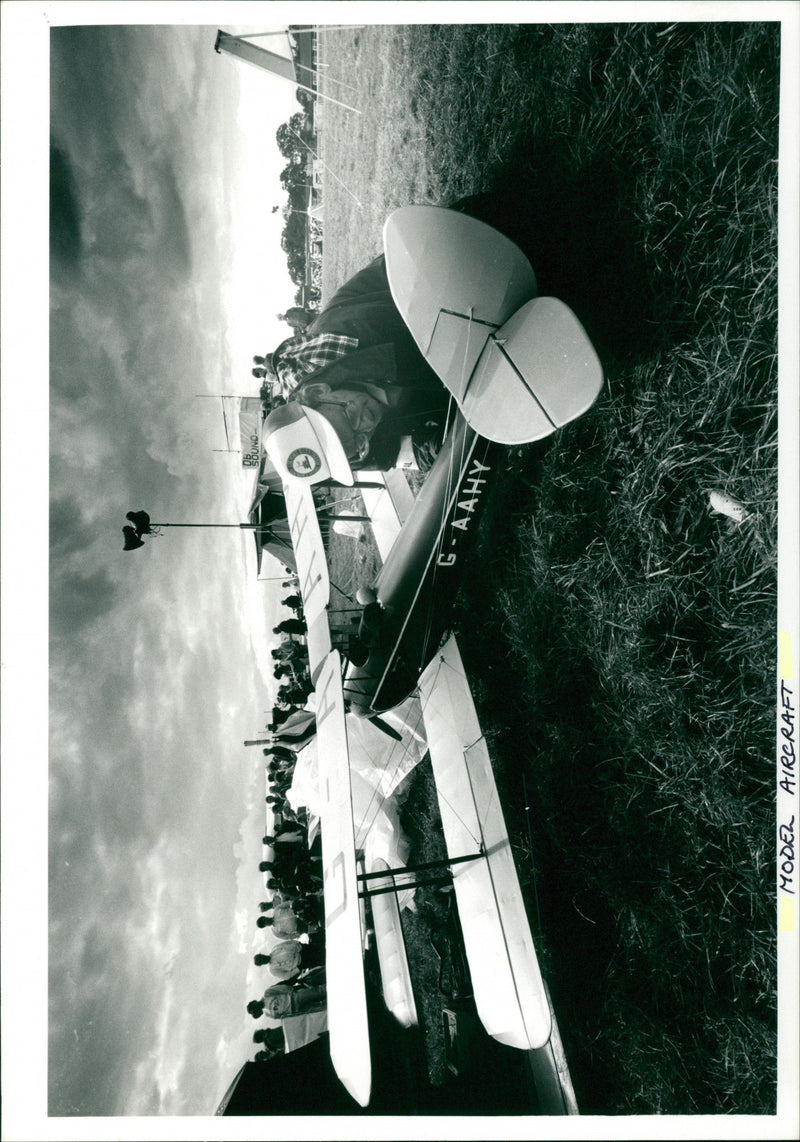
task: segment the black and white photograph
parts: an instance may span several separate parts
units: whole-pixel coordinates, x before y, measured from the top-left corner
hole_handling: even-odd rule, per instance
[[[798,3],[44,3],[3,4],[3,720],[3,1137],[12,1142],[77,1139],[797,1137],[799,1116],[797,795],[799,382]]]

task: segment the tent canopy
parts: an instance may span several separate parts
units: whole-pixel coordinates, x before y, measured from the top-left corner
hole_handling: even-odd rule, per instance
[[[255,483],[248,515],[249,523],[261,525],[265,530],[253,532],[256,547],[257,575],[260,571],[264,552],[268,553],[293,571],[297,569],[296,560],[290,532],[281,478],[267,457],[262,456]]]

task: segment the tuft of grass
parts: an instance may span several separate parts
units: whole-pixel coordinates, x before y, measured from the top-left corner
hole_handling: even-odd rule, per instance
[[[412,978],[420,1025],[424,1028],[425,1049],[430,1081],[434,1085],[442,1085],[448,1076],[442,1015],[443,997],[439,989],[439,963],[431,942],[433,928],[444,920],[443,904],[435,888],[425,887],[416,890],[414,911],[404,910],[402,914],[403,931]],[[427,759],[417,767],[412,777],[408,794],[404,801],[400,818],[402,828],[410,843],[409,864],[424,863],[445,858],[447,854],[442,831],[436,790],[430,763]]]
[[[774,730],[777,504],[777,153],[779,27],[773,23],[723,23],[660,25],[466,25],[369,28],[327,39],[328,75],[350,81],[363,116],[326,108],[322,147],[327,164],[324,287],[328,294],[379,250],[384,217],[397,205],[472,197],[467,208],[517,240],[536,270],[540,291],[560,297],[577,312],[603,359],[607,383],[594,409],[548,441],[510,452],[508,465],[483,524],[473,573],[459,600],[458,637],[477,695],[534,924],[582,1111],[600,1113],[772,1113],[775,1107]],[[739,500],[748,514],[740,525],[709,509],[712,489]]]

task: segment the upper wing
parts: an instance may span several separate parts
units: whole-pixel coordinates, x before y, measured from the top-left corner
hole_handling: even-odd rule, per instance
[[[316,689],[316,720],[321,800],[320,806],[326,926],[326,963],[328,1022],[331,1058],[340,1080],[360,1105],[368,1105],[371,1088],[371,1062],[363,961],[363,940],[357,882],[351,786],[340,655],[331,648],[327,611],[331,585],[311,487],[287,483],[284,490],[308,632],[307,643],[312,678]]]
[[[355,853],[355,842],[344,702],[342,692],[340,655],[332,650],[322,666],[317,684],[317,733],[321,802],[321,822],[326,930],[326,963],[328,1014],[331,1058],[340,1080],[361,1106],[368,1105],[371,1088],[371,1062],[363,962],[363,941]]]

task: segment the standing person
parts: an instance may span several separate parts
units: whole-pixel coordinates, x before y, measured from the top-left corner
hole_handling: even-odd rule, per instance
[[[279,634],[284,633],[289,634],[304,635],[307,629],[305,621],[296,618],[291,618],[280,621],[273,629],[273,633]]]
[[[325,985],[312,983],[309,979],[308,983],[299,980],[294,986],[282,982],[265,990],[262,1000],[254,1002],[253,1009],[248,1005],[249,1012],[252,1013],[260,1003],[261,1011],[257,1018],[264,1014],[271,1018],[280,1020],[294,1016],[327,1010],[327,994]]]
[[[324,962],[324,955],[319,947],[309,944],[303,944],[296,940],[285,940],[275,945],[267,955],[261,954],[255,957],[258,966],[269,966],[270,971],[275,978],[283,981],[292,979],[308,968],[322,966]]]
[[[274,755],[275,759],[293,763],[297,761],[293,750],[281,745],[274,744],[263,749],[264,756]]]
[[[304,307],[294,306],[287,309],[286,313],[277,315],[278,319],[283,321],[290,325],[293,330],[297,333],[305,330],[313,319],[314,313]]]
[[[310,924],[307,918],[298,914],[294,906],[286,901],[275,905],[272,917],[259,917],[259,920],[263,919],[267,922],[261,927],[271,927],[275,935],[283,939],[293,939],[306,934],[317,928],[317,924]]]
[[[275,831],[274,836],[264,836],[263,841],[271,846],[304,843],[306,839],[306,830],[297,824],[282,824]]]
[[[257,1030],[253,1035],[253,1042],[263,1044],[263,1048],[257,1051],[254,1056],[254,1061],[267,1061],[285,1053],[286,1047],[282,1027],[277,1028],[265,1028]],[[278,1035],[279,1039],[274,1036]]]
[[[285,340],[273,353],[273,363],[283,396],[320,411],[336,430],[352,467],[390,468],[396,463],[405,437],[420,467],[429,467],[441,441],[449,396],[439,378],[425,361],[391,297],[384,259],[381,255],[346,283],[301,335]]]
[[[259,1028],[253,1035],[253,1041],[257,1043],[262,1043],[270,1055],[281,1053],[285,1050],[285,1040],[282,1028]]]
[[[275,935],[285,938],[295,938],[307,931],[307,924],[294,915],[291,904],[285,903],[279,906],[280,912],[278,916],[260,916],[257,921],[258,926],[264,929],[271,927]]]

